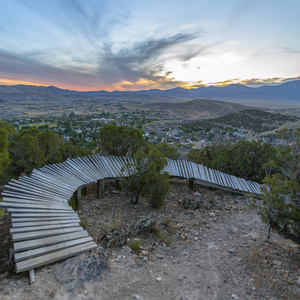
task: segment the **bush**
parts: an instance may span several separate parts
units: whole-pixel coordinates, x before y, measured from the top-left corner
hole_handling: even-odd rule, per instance
[[[128,245],[132,250],[133,251],[137,253],[141,250],[141,248],[140,241],[138,240],[132,242],[131,241]]]

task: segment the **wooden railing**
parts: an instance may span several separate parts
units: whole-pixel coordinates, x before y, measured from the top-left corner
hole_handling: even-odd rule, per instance
[[[4,188],[2,194],[3,200],[0,206],[6,208],[11,215],[12,227],[11,231],[15,257],[16,273],[31,270],[32,277],[34,268],[48,264],[74,255],[80,252],[95,249],[97,245],[84,229],[80,225],[80,220],[76,212],[69,206],[68,202],[75,193],[78,208],[80,205],[82,188],[92,182],[97,182],[98,198],[103,197],[104,179],[126,176],[126,173],[121,171],[123,166],[133,159],[124,157],[108,156],[102,156],[96,155],[67,160],[63,163],[48,165],[33,171],[30,177],[21,177],[17,180],[11,180]],[[256,183],[207,168],[201,165],[183,160],[174,160],[168,159],[168,164],[166,168],[170,176],[186,179],[196,183],[235,192],[260,194],[260,185]]]

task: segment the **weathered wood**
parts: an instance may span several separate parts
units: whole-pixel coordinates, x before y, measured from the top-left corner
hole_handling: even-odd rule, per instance
[[[69,233],[80,231],[82,231],[83,230],[81,226],[75,226],[73,227],[67,228],[63,228],[52,230],[46,230],[31,232],[21,233],[13,234],[12,237],[13,242],[15,242],[33,239],[42,238],[51,236],[55,236],[60,234]]]
[[[55,229],[65,228],[72,227],[76,227],[80,225],[77,223],[67,223],[61,224],[63,223],[56,223],[58,224],[40,225],[40,224],[36,226],[28,226],[13,228],[10,229],[10,233],[13,234],[25,232],[24,233],[30,232],[34,232],[46,230]]]
[[[85,187],[84,185],[81,189],[81,193],[83,196],[87,196],[88,192],[88,189],[87,184]]]
[[[189,179],[189,189],[194,190],[194,180],[193,179]]]
[[[82,244],[88,242],[93,241],[93,239],[89,236],[82,238],[68,241],[49,246],[35,249],[33,250],[29,250],[22,252],[16,253],[15,256],[15,261],[17,262],[28,259],[36,257],[53,252],[67,248]]]
[[[73,240],[85,237],[89,236],[88,235],[88,233],[84,230],[76,232],[65,234],[58,235],[45,238],[41,238],[33,240],[30,240],[19,242],[14,243],[14,249],[15,253],[31,249],[34,249],[43,247],[56,244],[70,240]]]
[[[30,285],[34,283],[35,282],[35,278],[34,269],[30,269],[29,274],[29,281]]]
[[[40,222],[59,221],[67,220],[68,221],[79,220],[78,215],[76,214],[73,215],[61,216],[54,215],[56,216],[38,217],[26,217],[12,218],[12,224],[17,226],[19,224],[17,223],[28,222]]]
[[[52,253],[44,255],[41,256],[16,263],[16,272],[18,273],[42,266],[46,264],[49,264],[54,262],[60,260],[64,259],[79,253],[83,251],[94,250],[97,246],[98,245],[94,243],[96,242],[87,242],[87,243],[79,245],[65,249]]]
[[[81,188],[78,188],[75,192],[73,196],[76,203],[76,210],[79,210],[81,207]]]
[[[12,226],[13,228],[32,227],[48,225],[55,225],[62,224],[60,225],[67,224],[74,224],[78,225],[80,223],[80,219],[78,218],[74,219],[66,220],[56,220],[40,221],[22,222],[12,222]]]
[[[98,180],[97,183],[96,187],[97,191],[97,198],[100,199],[104,198],[104,179],[100,180]]]

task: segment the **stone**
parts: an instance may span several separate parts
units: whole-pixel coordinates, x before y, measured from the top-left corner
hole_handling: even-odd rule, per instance
[[[162,281],[162,277],[158,276],[156,279],[157,282],[161,282]]]
[[[298,277],[298,279],[296,283],[297,286],[300,287],[300,277]]]
[[[240,298],[235,294],[233,294],[231,295],[232,299],[238,300]]]
[[[60,264],[55,265],[52,270],[55,278],[58,282],[63,284],[66,291],[70,291],[81,285],[85,282],[89,281],[100,276],[107,268],[107,266],[103,259],[100,259],[98,254],[90,253],[83,256],[77,256],[70,258],[66,260]]]
[[[282,262],[275,260],[273,260],[273,265],[281,266],[282,264]]]
[[[231,254],[236,254],[236,249],[228,249],[228,252]]]
[[[149,255],[148,251],[144,250],[142,250],[141,253],[142,256],[148,256]]]
[[[198,191],[197,191],[193,194],[196,196],[202,196],[202,194]]]

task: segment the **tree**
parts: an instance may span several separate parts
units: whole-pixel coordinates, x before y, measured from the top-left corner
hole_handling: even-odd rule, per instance
[[[265,170],[262,166],[272,160],[277,161],[277,149],[270,144],[262,142],[262,140],[258,140],[246,141],[242,140],[234,144],[226,142],[205,144],[205,146],[200,149],[194,149],[189,152],[188,156],[193,161],[204,165],[210,168],[214,169],[236,176],[261,183],[266,174]]]
[[[10,162],[8,151],[8,133],[4,129],[0,128],[0,174],[6,169]]]
[[[178,159],[179,155],[178,151],[178,147],[176,146],[172,146],[165,142],[164,142],[154,146],[152,146],[156,148],[168,158],[173,159]]]
[[[123,156],[132,156],[136,152],[141,149],[145,150],[147,146],[143,137],[141,133],[138,129],[134,128],[128,128],[124,126],[118,126],[107,124],[100,129],[99,139],[100,147],[101,151],[105,153],[110,155]]]
[[[261,195],[262,203],[257,205],[262,221],[269,224],[270,228],[299,244],[300,244],[300,141],[299,139],[287,145],[283,145],[279,146],[278,159],[279,157],[278,173],[272,176],[268,175],[263,182],[262,193]]]
[[[167,164],[167,159],[155,147],[147,154],[141,150],[137,151],[133,156],[132,160],[126,164],[122,170],[125,176],[122,181],[122,185],[131,194],[131,203],[138,203],[139,197],[141,194],[149,201],[152,207],[157,208],[161,206],[166,196],[170,189],[169,182],[169,177],[168,173],[163,171]]]
[[[19,176],[21,173],[30,174],[33,169],[41,167],[45,164],[46,160],[43,151],[39,147],[38,142],[38,138],[27,133],[25,134],[20,134],[16,136],[12,139],[10,148],[9,149],[9,155],[11,159],[11,163],[9,167],[9,173],[13,176]]]

